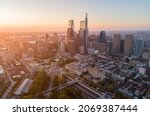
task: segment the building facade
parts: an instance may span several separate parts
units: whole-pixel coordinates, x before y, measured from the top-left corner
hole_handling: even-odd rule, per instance
[[[125,35],[124,46],[124,55],[129,56],[131,56],[133,53],[133,35]]]
[[[119,54],[120,48],[120,46],[121,34],[115,34],[113,35],[112,44],[112,54]]]
[[[144,42],[142,38],[139,38],[135,40],[134,47],[134,55],[137,57],[141,57],[143,53]]]
[[[105,31],[101,31],[100,34],[99,40],[97,40],[101,43],[106,43],[106,32]]]
[[[81,42],[81,46],[85,47],[84,48],[84,54],[87,54],[88,48],[88,16],[86,12],[86,16],[84,21],[80,21],[80,25],[79,36]]]

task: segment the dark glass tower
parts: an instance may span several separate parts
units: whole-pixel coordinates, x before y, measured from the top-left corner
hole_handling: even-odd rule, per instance
[[[102,43],[106,43],[106,35],[105,31],[101,31],[100,33],[99,42]]]

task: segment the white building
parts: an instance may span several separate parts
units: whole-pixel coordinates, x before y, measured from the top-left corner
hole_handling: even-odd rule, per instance
[[[32,62],[34,63],[30,62],[32,63],[28,63],[25,65],[27,70],[28,70],[30,74],[33,74],[37,71],[39,71],[43,70],[43,66],[38,63]]]
[[[0,79],[5,78],[5,73],[3,68],[0,64]]]
[[[66,52],[65,51],[65,44],[63,40],[61,40],[60,47],[61,54],[62,53]]]
[[[146,72],[146,69],[144,68],[139,68],[139,73],[143,74],[144,76]]]
[[[29,79],[25,79],[18,89],[15,91],[15,95],[21,95],[23,93],[28,93],[28,90],[32,82],[33,81]]]
[[[100,69],[98,69],[94,67],[89,67],[88,70],[89,74],[96,78],[100,78],[102,80],[106,78],[105,73],[106,72]]]
[[[71,72],[79,76],[80,76],[85,72],[87,71],[87,67],[86,64],[82,64],[78,62],[75,62],[65,65],[65,68]]]

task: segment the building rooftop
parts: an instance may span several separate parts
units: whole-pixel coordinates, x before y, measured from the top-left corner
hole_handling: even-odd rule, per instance
[[[37,63],[30,63],[28,64],[32,67],[36,67],[40,65]]]
[[[21,95],[28,82],[31,80],[29,79],[25,79],[18,89],[16,90],[15,95]]]
[[[0,64],[0,74],[3,74],[4,72],[4,70],[2,66]]]

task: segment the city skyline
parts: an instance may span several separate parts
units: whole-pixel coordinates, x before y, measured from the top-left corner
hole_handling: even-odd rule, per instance
[[[150,2],[149,0],[131,0],[95,0],[94,2],[91,0],[78,0],[74,1],[64,0],[45,0],[44,2],[41,0],[25,0],[27,1],[19,0],[6,0],[4,1],[0,1],[0,31],[55,31],[66,31],[67,29],[68,20],[72,20],[71,19],[75,21],[75,30],[78,31],[80,22],[84,17],[86,12],[89,14],[89,30],[91,31],[108,30],[150,30],[150,16],[148,13],[150,10],[149,6]]]

